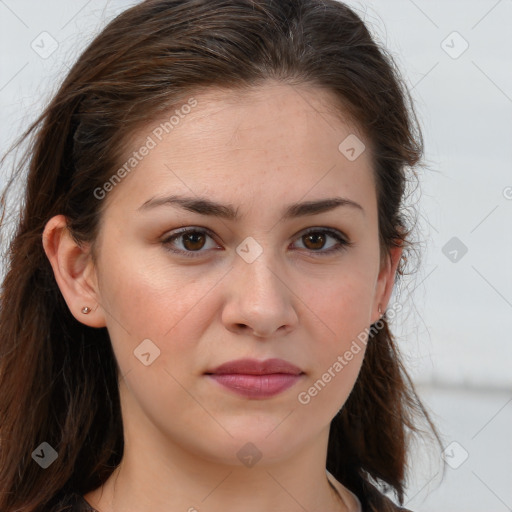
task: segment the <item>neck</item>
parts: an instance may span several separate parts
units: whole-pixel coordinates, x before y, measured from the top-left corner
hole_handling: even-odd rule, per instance
[[[85,499],[100,512],[175,512],[179,511],[198,512],[204,510],[211,512],[233,512],[241,510],[245,512],[260,512],[264,510],[278,510],[284,512],[324,511],[335,512],[347,512],[346,493],[338,486],[330,483],[325,470],[313,471],[294,466],[290,467],[268,466],[252,473],[255,468],[213,467],[206,461],[198,464],[193,472],[187,466],[179,469],[172,464],[166,464],[165,469],[144,467],[139,464],[135,465],[131,455],[127,454],[123,460],[102,487],[85,495]]]
[[[278,510],[282,512],[327,512],[347,512],[351,498],[341,484],[332,478],[335,488],[330,484],[325,466],[329,431],[329,425],[306,444],[290,447],[289,452],[283,454],[282,445],[271,443],[272,435],[268,435],[260,458],[253,465],[240,463],[237,457],[212,458],[206,455],[213,450],[198,432],[194,446],[188,446],[187,442],[157,428],[145,414],[126,414],[123,421],[125,443],[122,461],[107,480],[103,486],[85,495],[85,499],[100,512],[221,512],[260,512],[264,510]],[[250,447],[247,440],[235,440],[226,435],[226,447],[215,447],[218,453],[236,454],[242,446],[250,454],[257,455],[256,449]]]

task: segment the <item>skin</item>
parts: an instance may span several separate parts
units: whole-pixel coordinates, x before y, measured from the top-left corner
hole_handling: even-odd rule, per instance
[[[311,387],[371,324],[378,320],[388,303],[402,249],[393,248],[381,259],[378,237],[377,200],[369,148],[351,162],[337,148],[349,134],[355,134],[370,148],[370,142],[350,123],[333,114],[332,93],[310,86],[291,86],[271,81],[243,92],[210,89],[194,96],[199,104],[107,195],[94,264],[89,246],[78,247],[67,232],[64,216],[56,216],[48,222],[42,239],[64,299],[77,320],[93,327],[107,327],[122,374],[119,381],[126,447],[122,463],[105,484],[84,497],[101,512],[207,511],[212,512],[279,510],[283,512],[348,510],[329,487],[325,467],[330,422],[346,401],[358,375],[365,347],[305,406],[297,400],[298,393]],[[204,372],[230,360],[244,357],[263,359],[278,357],[297,365],[305,373],[298,384],[273,397],[261,400],[241,397],[204,377]],[[152,197],[172,194],[203,197],[236,207],[242,218],[236,221],[194,213],[169,204],[142,211],[138,208]],[[322,213],[283,220],[282,209],[292,203],[324,199],[338,196],[350,199],[362,207],[343,206]],[[166,243],[164,239],[181,227],[206,228],[213,234],[191,242],[182,237]],[[161,352],[148,367],[133,355],[143,339],[150,339]],[[255,239],[263,252],[249,264],[235,250],[248,237]],[[253,467],[246,467],[236,453],[250,441],[263,455]],[[329,255],[318,254],[338,245],[324,228],[340,231],[353,244]],[[161,120],[154,120],[134,134],[132,151],[137,149]],[[355,503],[339,482],[337,488],[349,507]],[[307,228],[316,228],[321,242],[303,236]],[[173,254],[167,247],[193,252],[197,257]],[[87,316],[80,312],[85,304],[93,309]]]

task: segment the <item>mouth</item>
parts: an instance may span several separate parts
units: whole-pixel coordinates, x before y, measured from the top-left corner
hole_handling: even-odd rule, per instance
[[[234,361],[227,362],[212,370],[205,372],[206,376],[228,390],[242,396],[255,399],[262,399],[269,398],[283,392],[301,380],[305,374],[299,367],[281,359],[270,359],[263,361],[252,359],[242,359]]]

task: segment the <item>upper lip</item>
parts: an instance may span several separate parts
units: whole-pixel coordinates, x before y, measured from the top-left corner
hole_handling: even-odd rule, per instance
[[[294,365],[284,360],[276,358],[261,361],[254,359],[240,359],[227,362],[213,369],[206,372],[208,374],[243,374],[256,375],[279,374],[289,374],[298,375],[303,373],[301,369]]]

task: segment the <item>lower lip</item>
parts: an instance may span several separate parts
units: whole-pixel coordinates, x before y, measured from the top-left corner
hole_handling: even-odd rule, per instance
[[[301,375],[283,374],[251,375],[245,374],[210,374],[209,376],[223,386],[235,392],[240,395],[253,398],[266,398],[274,396],[284,391],[292,386],[300,380]]]

